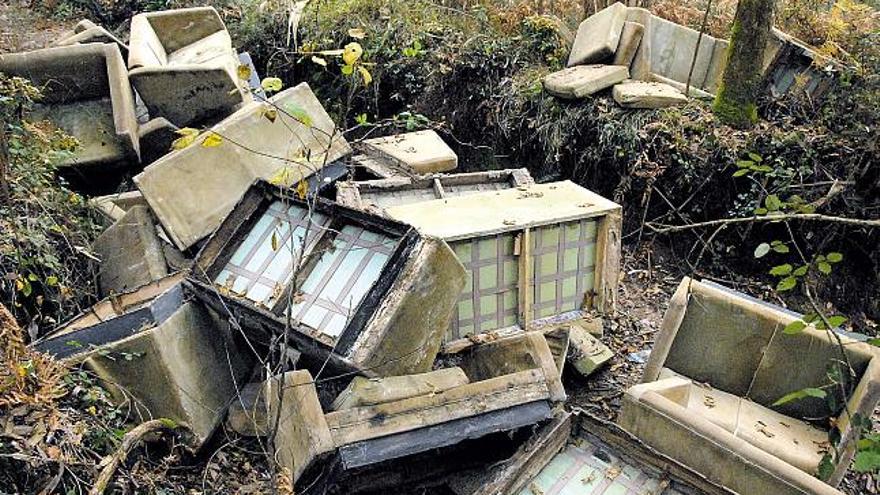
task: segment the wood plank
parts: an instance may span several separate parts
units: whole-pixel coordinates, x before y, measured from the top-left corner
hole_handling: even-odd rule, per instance
[[[334,412],[326,415],[327,422],[337,446],[393,434],[525,403],[549,399],[550,392],[542,370],[532,369],[458,387],[436,395],[411,398],[389,403]]]
[[[511,430],[536,423],[545,419],[552,413],[548,401],[536,401],[478,415],[449,421],[406,432],[340,446],[339,452],[343,468],[348,469],[356,468],[452,445],[466,440],[479,438],[492,433]]]
[[[519,269],[518,292],[519,314],[519,325],[527,330],[531,320],[532,290],[532,270],[531,247],[531,238],[530,229],[526,227],[518,237],[519,241]]]
[[[620,262],[621,237],[622,219],[621,211],[619,208],[606,214],[601,221],[597,235],[596,248],[597,257],[595,267],[594,290],[595,296],[592,301],[585,301],[585,309],[595,309],[604,314],[612,314],[616,308]]]

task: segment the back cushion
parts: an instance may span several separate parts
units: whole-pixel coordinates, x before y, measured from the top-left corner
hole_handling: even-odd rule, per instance
[[[0,70],[10,76],[18,76],[30,79],[32,83],[43,91],[42,103],[60,103],[101,98],[109,96],[108,76],[105,57],[100,45],[91,44],[72,47],[51,48],[20,54],[0,55]]]
[[[747,392],[763,351],[775,329],[780,327],[778,322],[763,312],[754,311],[757,304],[721,290],[694,282],[684,317],[675,337],[664,366],[680,374],[700,382],[705,382],[724,391],[741,396]]]
[[[831,383],[825,372],[832,361],[841,359],[839,349],[835,341],[826,332],[810,329],[795,335],[786,335],[780,331],[773,339],[756,373],[755,380],[750,396],[754,401],[769,407],[786,394],[809,387],[818,388]],[[826,398],[806,397],[772,408],[791,417],[803,419],[822,418],[835,415],[840,411],[830,411]],[[867,344],[853,342],[844,338],[847,355],[856,375],[854,386],[861,378],[872,355]],[[839,387],[825,389],[829,394],[834,393],[841,405]]]

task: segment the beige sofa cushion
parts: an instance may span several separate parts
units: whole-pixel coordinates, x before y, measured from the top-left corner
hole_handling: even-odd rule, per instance
[[[685,400],[667,397],[663,392],[653,392],[663,396],[667,400],[674,400],[685,409],[684,414],[693,414],[698,415],[719,426],[734,436],[741,439],[758,448],[779,458],[805,472],[813,475],[828,445],[828,433],[803,421],[786,416],[753,402],[708,386],[690,382]]]
[[[231,44],[231,39],[227,31],[223,30],[212,34],[180,49],[167,55],[167,65],[186,64],[204,64],[225,63],[225,59],[231,57],[238,61]]]

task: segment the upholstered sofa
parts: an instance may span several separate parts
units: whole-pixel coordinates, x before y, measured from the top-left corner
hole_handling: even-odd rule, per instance
[[[855,447],[854,431],[845,412],[830,409],[826,398],[808,397],[774,405],[782,396],[807,388],[819,388],[844,401],[826,374],[829,363],[842,357],[836,341],[828,332],[809,327],[796,334],[784,334],[783,329],[801,316],[712,283],[685,278],[672,298],[641,383],[626,391],[618,423],[659,451],[699,471],[708,478],[742,494],[837,494],[835,487],[845,473]],[[880,361],[873,346],[840,336],[854,374],[853,391],[846,405],[850,412],[870,416],[880,397]],[[829,449],[829,428],[835,422],[841,430],[842,460],[825,483],[817,477],[818,464]]]
[[[217,120],[231,113],[242,103],[250,99],[249,94],[241,89],[237,71],[239,60],[224,24],[217,11],[211,7],[199,7],[137,14],[131,19],[128,66],[131,81],[153,118],[164,117],[177,126],[189,126],[209,120]]]
[[[18,76],[30,79],[35,86],[42,89],[43,97],[31,117],[35,120],[46,119],[77,139],[81,145],[71,157],[61,163],[61,167],[73,167],[82,172],[119,167],[139,162],[138,125],[135,112],[134,98],[121,54],[117,44],[89,43],[49,48],[27,52],[0,55],[0,71],[9,76]]]

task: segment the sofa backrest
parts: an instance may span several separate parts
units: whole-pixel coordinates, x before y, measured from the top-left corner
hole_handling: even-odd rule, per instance
[[[129,69],[140,67],[163,66],[167,64],[167,55],[217,32],[226,30],[225,25],[214,7],[196,7],[138,14],[131,19]]]
[[[786,325],[800,318],[797,314],[719,286],[685,278],[672,298],[643,377],[644,382],[656,380],[662,368],[667,368],[679,374],[730,393],[750,399],[768,407],[786,394],[806,388],[817,388],[830,384],[825,371],[832,360],[842,358],[836,340],[826,332],[810,327],[795,335],[789,335],[782,332]],[[825,399],[808,398],[789,402],[774,409],[791,416],[801,418],[817,418],[831,415]],[[855,383],[860,379],[874,353],[872,347],[841,336],[846,345],[847,355],[855,373]]]
[[[99,44],[87,44],[48,48],[27,52],[0,55],[0,71],[9,76],[17,76],[26,78],[43,91],[42,102],[49,104],[94,99],[109,96],[109,87],[107,67],[103,46]]]

